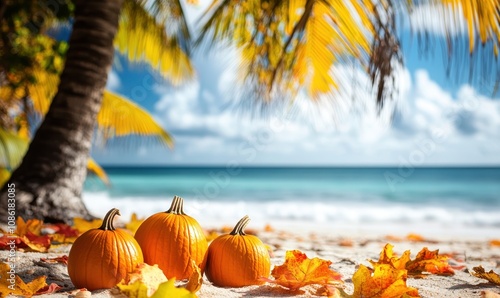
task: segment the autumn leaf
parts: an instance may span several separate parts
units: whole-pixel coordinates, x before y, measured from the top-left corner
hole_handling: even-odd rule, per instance
[[[429,251],[427,247],[424,247],[417,255],[415,259],[411,261],[406,264],[406,269],[408,270],[408,274],[413,275],[417,275],[426,272],[433,274],[442,275],[454,275],[454,271],[448,263],[448,256],[439,256],[439,250]]]
[[[490,240],[489,243],[490,246],[495,246],[500,247],[500,239],[493,239],[495,240]]]
[[[74,218],[73,219],[73,228],[75,229],[81,234],[91,229],[94,229],[99,228],[102,224],[102,219],[95,219],[91,221],[88,221],[82,218],[76,217]]]
[[[370,261],[371,264],[375,266],[377,264],[387,264],[391,265],[396,269],[403,270],[401,269],[406,269],[406,265],[410,260],[410,251],[408,250],[404,252],[402,256],[398,258],[398,257],[394,255],[393,250],[393,245],[392,245],[388,243],[384,247],[380,255],[379,261],[377,262]]]
[[[126,279],[117,284],[117,286],[121,292],[129,297],[146,298],[152,295],[157,289],[162,282],[168,281],[161,269],[159,269],[158,265],[151,266],[144,263],[137,266],[135,270],[127,275]]]
[[[444,255],[439,255],[439,250],[429,251],[427,247],[425,247],[419,252],[414,260],[411,260],[409,250],[405,251],[401,257],[395,256],[393,252],[393,245],[389,244],[386,244],[380,255],[380,259],[376,262],[370,261],[372,265],[382,264],[386,264],[390,265],[394,268],[400,270],[405,269],[408,271],[408,275],[420,275],[425,272],[440,275],[453,275],[454,271],[448,262],[448,256]]]
[[[73,243],[80,234],[80,232],[76,229],[70,226],[65,224],[59,223],[60,224],[56,224],[44,225],[44,228],[52,229],[55,232],[51,234],[50,235],[52,242],[65,243]]]
[[[197,298],[196,294],[192,293],[188,290],[184,288],[179,288],[175,287],[175,278],[173,278],[168,281],[161,284],[160,285],[157,290],[150,298],[163,298],[167,297],[178,298]]]
[[[36,292],[36,295],[49,294],[55,293],[56,292],[62,288],[62,287],[57,284],[53,283],[51,283],[51,284],[43,288]]]
[[[414,242],[423,242],[427,240],[422,236],[418,234],[412,233],[411,233],[406,236],[407,241],[408,240]]]
[[[41,235],[41,230],[43,226],[43,221],[36,219],[31,219],[26,222],[21,218],[23,217],[18,217],[16,221],[16,229],[15,234],[19,236],[23,236],[29,233],[39,236]]]
[[[203,282],[203,279],[201,271],[199,267],[194,260],[191,260],[191,267],[193,268],[193,272],[189,279],[189,280],[185,287],[189,292],[194,293],[195,293],[200,290],[201,287]]]
[[[46,263],[61,263],[67,265],[68,263],[68,257],[67,255],[63,255],[63,256],[51,258],[41,258],[40,261]]]
[[[274,280],[263,278],[265,281],[278,284],[291,290],[296,290],[304,286],[312,284],[326,285],[333,283],[341,283],[341,275],[328,267],[333,263],[330,261],[324,260],[317,258],[310,259],[303,253],[297,250],[287,251],[284,264],[280,266],[275,266],[271,274],[274,278]]]
[[[365,298],[377,298],[400,297],[419,297],[418,290],[407,286],[406,284],[407,274],[406,270],[400,270],[395,268],[389,264],[375,264],[373,271],[361,264],[351,279],[354,285],[354,294],[346,296],[356,298],[362,297]]]
[[[10,295],[16,295],[30,297],[34,295],[39,291],[47,287],[46,280],[46,276],[40,276],[36,278],[30,282],[26,283],[15,273],[13,277],[15,283],[11,283],[12,274],[10,273],[11,269],[9,265],[5,263],[0,263],[0,275],[8,277],[10,278],[0,278],[0,297],[6,297]],[[8,287],[14,284],[14,290]]]
[[[13,248],[18,249],[27,249],[32,251],[41,252],[46,252],[50,245],[50,237],[46,235],[44,236],[38,236],[28,232],[28,234],[24,236],[12,235],[5,235],[0,238],[0,250],[9,250]]]
[[[472,275],[479,278],[487,280],[492,283],[497,284],[495,285],[500,285],[500,275],[491,270],[489,272],[485,272],[485,269],[481,266],[477,266],[479,267],[474,267],[472,271],[471,272]]]
[[[133,213],[130,220],[125,226],[126,229],[132,232],[132,234],[136,234],[135,233],[144,220],[145,219],[138,219],[136,213]]]

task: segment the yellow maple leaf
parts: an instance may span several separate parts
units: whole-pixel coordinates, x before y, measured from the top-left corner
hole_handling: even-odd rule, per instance
[[[303,253],[297,250],[287,251],[284,264],[279,266],[275,266],[271,274],[275,278],[273,280],[262,278],[268,282],[275,283],[291,290],[296,290],[306,285],[314,284],[325,285],[335,283],[342,283],[340,274],[330,269],[329,266],[333,263],[330,261],[324,260],[317,258],[310,259]]]
[[[139,219],[136,214],[137,213],[133,213],[130,220],[125,226],[126,229],[132,232],[132,235],[135,234],[135,233],[144,220],[145,219]]]
[[[448,263],[448,256],[439,255],[439,250],[429,251],[427,247],[425,247],[419,252],[414,260],[411,260],[409,250],[405,251],[401,257],[395,256],[393,252],[393,245],[389,244],[386,244],[381,253],[378,262],[370,261],[371,265],[384,264],[390,264],[393,268],[401,270],[405,268],[408,272],[408,275],[420,275],[425,272],[440,275],[454,275],[454,270]]]
[[[0,279],[0,297],[6,297],[10,295],[17,295],[21,296],[30,297],[36,294],[40,290],[47,287],[46,276],[40,276],[36,278],[30,282],[26,283],[16,274],[13,272],[16,270],[11,270],[10,266],[5,263],[0,263],[0,276],[3,276]]]
[[[173,298],[197,298],[196,294],[192,293],[188,290],[184,288],[177,288],[175,285],[175,278],[173,278],[168,281],[161,284],[160,285],[157,290],[150,298],[166,298],[164,297]]]
[[[136,298],[149,297],[156,291],[160,284],[168,280],[167,279],[162,271],[156,264],[152,266],[144,263],[143,264],[139,264],[133,272],[127,274],[127,277],[119,283],[117,285],[121,292],[131,298],[138,297]]]
[[[486,272],[484,268],[481,266],[477,266],[479,267],[474,267],[471,273],[473,276],[487,280],[492,283],[499,285],[500,285],[500,275],[491,270],[488,272]]]
[[[361,264],[353,276],[352,279],[354,286],[354,293],[348,297],[378,298],[401,297],[419,297],[418,290],[407,286],[406,283],[407,275],[407,271],[394,268],[391,264],[375,264],[373,271]]]
[[[379,261],[377,262],[369,261],[373,264],[371,265],[380,264],[388,264],[392,265],[395,269],[400,269],[398,270],[406,269],[406,265],[410,260],[410,251],[408,250],[404,252],[402,256],[398,258],[393,252],[393,248],[394,246],[388,243],[384,247],[380,255]]]
[[[73,220],[73,228],[75,228],[81,234],[91,229],[95,229],[100,227],[102,224],[102,219],[95,219],[91,221],[88,221],[82,218],[76,217]]]

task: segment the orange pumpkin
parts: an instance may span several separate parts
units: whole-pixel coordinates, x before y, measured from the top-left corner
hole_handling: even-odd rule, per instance
[[[175,278],[180,280],[189,278],[193,272],[191,259],[203,270],[205,265],[205,257],[208,246],[203,230],[197,221],[193,218],[185,214],[183,210],[183,199],[175,195],[170,208],[168,211],[155,214],[146,219],[140,226],[136,232],[135,237],[141,247],[144,254],[145,262],[151,265],[158,264],[168,279]]]
[[[208,251],[205,273],[207,277],[214,285],[224,287],[239,287],[251,285],[256,285],[265,283],[258,278],[269,276],[271,262],[267,248],[259,238],[255,236],[245,234],[244,229],[250,220],[248,216],[244,216],[236,225],[230,234],[222,235],[215,239],[210,245]]]
[[[114,208],[107,213],[100,228],[96,229],[92,229],[79,236],[73,244],[68,257],[68,272],[72,282],[76,288],[85,288],[89,290],[93,290],[113,287],[119,282],[126,277],[127,273],[133,271],[137,265],[144,262],[142,253],[139,245],[132,235],[123,230],[115,230],[113,223],[115,216],[119,214],[119,210]]]

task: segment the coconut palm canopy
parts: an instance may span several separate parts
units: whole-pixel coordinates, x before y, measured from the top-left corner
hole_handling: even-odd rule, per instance
[[[374,1],[362,0],[340,1],[331,0],[255,1],[230,1],[214,0],[202,18],[198,40],[214,44],[221,41],[241,50],[241,79],[252,99],[266,103],[281,99],[293,99],[299,90],[305,89],[312,99],[338,94],[340,83],[333,69],[335,65],[353,61],[368,73],[377,92],[377,102],[383,102],[388,81],[393,73],[394,65],[402,60],[397,31],[397,20],[419,5],[432,5],[443,14],[443,26],[458,25],[464,18],[467,24],[469,54],[473,54],[491,45],[494,56],[498,55],[499,27],[498,1],[462,0],[394,1]],[[62,68],[67,45],[66,41],[58,41],[45,34],[51,27],[64,25],[70,18],[75,5],[69,0],[55,11],[46,10],[47,18],[37,23],[32,18],[43,7],[36,1],[18,1],[15,5],[10,3],[4,13],[4,32],[15,38],[3,43],[4,48],[1,68],[5,75],[0,92],[4,106],[22,106],[24,98],[30,99],[34,111],[43,115],[48,109],[51,99],[57,90],[58,78]],[[178,1],[138,1],[128,0],[124,2],[115,43],[117,50],[132,62],[148,64],[172,83],[179,84],[193,77],[194,71],[188,56],[191,35],[185,19],[182,4]],[[172,146],[171,137],[139,107],[126,99],[110,92],[105,92],[102,109],[98,117],[99,129],[103,130],[101,136],[110,137],[132,134],[155,135],[165,144]],[[453,52],[454,42],[449,36],[448,51]],[[19,129],[28,121],[17,122]],[[119,116],[114,111],[119,111],[128,117]],[[28,24],[37,24],[35,28],[29,28]]]
[[[156,135],[163,144],[171,145],[171,137],[138,106],[112,92],[101,92],[105,81],[103,77],[111,63],[113,39],[116,50],[134,63],[146,63],[175,85],[183,82],[192,77],[194,71],[189,59],[191,35],[184,16],[183,4],[176,0],[125,0],[120,10],[119,4],[95,1],[75,1],[65,0],[55,7],[46,6],[43,1],[4,1],[0,8],[2,27],[0,70],[1,119],[4,129],[24,137],[29,135],[32,122],[30,115],[45,115],[50,101],[54,98],[23,162],[11,179],[21,182],[30,177],[51,186],[37,194],[28,188],[24,201],[28,205],[35,201],[45,205],[39,208],[54,217],[69,216],[60,210],[49,210],[46,206],[69,203],[62,198],[58,203],[45,203],[52,198],[38,197],[57,189],[76,199],[81,191],[81,167],[90,149],[91,130],[95,124],[105,138],[130,134]],[[304,90],[312,101],[324,98],[334,101],[342,94],[341,78],[335,71],[335,65],[350,63],[369,75],[376,92],[375,98],[381,107],[384,100],[390,97],[391,85],[397,64],[403,62],[398,32],[401,18],[420,5],[427,5],[440,10],[445,24],[465,22],[467,26],[469,55],[482,57],[490,52],[490,60],[498,55],[499,27],[498,1],[464,0],[419,1],[359,0],[342,1],[332,0],[215,0],[208,8],[201,22],[201,29],[196,33],[199,43],[213,44],[217,42],[232,46],[239,50],[241,64],[239,68],[242,88],[255,105],[267,106],[273,103],[293,103],[299,91]],[[50,27],[73,24],[73,32],[69,42],[57,40],[47,33]],[[50,135],[64,118],[68,125],[60,135],[59,141],[68,143],[68,148],[47,143],[46,138],[37,135]],[[25,174],[34,168],[60,174],[49,181],[50,173]],[[449,54],[457,47],[454,39],[449,38],[446,45]],[[76,118],[75,100],[82,102],[82,116]],[[90,11],[95,13],[95,24],[89,24]],[[99,64],[94,56],[99,56],[107,62]],[[74,212],[86,212],[81,204]],[[89,93],[75,92],[75,86]],[[49,168],[43,165],[49,161],[55,164]],[[75,139],[74,134],[82,134],[83,139]],[[487,68],[489,59],[481,59]],[[86,75],[77,81],[77,73]],[[90,34],[100,35],[100,38],[91,38]],[[39,156],[42,148],[47,156]],[[71,187],[64,189],[72,178]],[[60,175],[63,168],[70,169]]]
[[[54,39],[50,31],[57,27],[68,26],[74,7],[73,1],[65,1],[58,7],[46,7],[39,1],[18,1],[6,4],[2,21],[2,34],[10,38],[2,40],[0,71],[2,77],[0,88],[1,125],[3,129],[0,135],[2,139],[1,153],[10,147],[15,146],[17,154],[1,154],[5,161],[1,167],[14,168],[21,160],[17,155],[22,154],[28,148],[24,142],[14,141],[14,136],[18,135],[26,141],[33,129],[47,112],[51,101],[56,93],[68,46],[67,41]],[[149,65],[165,79],[176,85],[192,77],[194,72],[186,51],[187,47],[180,43],[189,40],[189,34],[178,2],[165,6],[160,3],[146,9],[145,1],[125,1],[119,22],[120,30],[115,39],[116,50],[125,56],[133,63],[141,63]],[[131,135],[146,136],[153,136],[162,144],[172,147],[173,141],[170,135],[143,109],[132,101],[107,90],[103,96],[103,102],[98,117],[97,135],[106,139]],[[180,28],[177,34],[167,34],[167,25]],[[95,169],[97,173],[103,173],[96,163],[91,162],[89,169]],[[46,17],[41,21],[36,18],[38,12]],[[160,21],[168,18],[169,22]]]

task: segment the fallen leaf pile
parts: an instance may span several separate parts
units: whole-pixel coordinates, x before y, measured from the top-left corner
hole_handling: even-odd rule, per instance
[[[314,295],[342,298],[419,297],[418,289],[408,286],[407,279],[424,277],[431,274],[435,275],[450,276],[455,274],[454,270],[466,269],[464,255],[460,253],[439,254],[439,250],[430,250],[426,247],[422,248],[413,259],[410,250],[404,251],[400,256],[393,252],[394,245],[387,243],[382,250],[377,261],[369,260],[370,267],[360,264],[352,277],[344,277],[347,281],[351,280],[353,285],[352,294],[346,293],[341,274],[335,271],[331,261],[318,258],[309,258],[299,250],[286,251],[284,263],[273,268],[270,276],[264,276],[260,279],[274,285],[273,289],[288,289],[291,295],[297,294],[301,288],[312,285],[310,293]],[[73,226],[62,224],[45,224],[39,220],[34,219],[26,221],[18,217],[14,233],[2,232],[0,239],[0,250],[10,250],[13,242],[16,250],[47,252],[54,245],[73,243],[79,235],[91,229],[97,228],[102,224],[102,220],[87,221],[76,217]],[[120,295],[133,298],[161,298],[165,297],[188,298],[195,298],[203,283],[203,273],[193,261],[193,273],[187,282],[176,282],[174,278],[168,281],[160,268],[156,265],[141,264],[112,290]],[[39,276],[28,282],[24,282],[18,275],[14,274],[15,289],[13,291],[10,279],[0,278],[0,297],[5,297],[9,294],[28,297],[57,292],[62,287],[54,283],[47,285],[46,276]],[[488,272],[482,267],[478,266],[469,271],[471,275],[500,286],[500,275],[492,270]],[[67,265],[68,258],[65,254],[57,257],[41,258],[38,264],[46,263]],[[125,228],[133,235],[143,220],[133,214],[129,222],[125,224]],[[227,227],[204,231],[209,239],[228,231]],[[404,240],[414,242],[430,242],[422,236],[410,233]],[[9,276],[10,266],[5,263],[0,263],[0,276]],[[73,293],[76,297],[90,297],[91,293],[82,288]],[[492,291],[483,291],[480,296],[488,298],[500,297]],[[499,246],[499,240],[491,240],[488,244],[493,247]],[[340,246],[353,247],[353,241],[348,240]],[[262,232],[271,232],[275,230],[269,225],[264,228]],[[401,241],[404,239],[388,235],[386,239]],[[271,255],[272,247],[268,246]],[[254,234],[258,231],[249,231]]]
[[[429,251],[427,247],[424,247],[417,255],[415,259],[411,260],[409,250],[405,251],[401,257],[395,256],[393,252],[393,245],[389,244],[386,244],[380,255],[378,262],[370,261],[370,263],[374,266],[378,264],[387,264],[396,269],[403,269],[407,270],[409,275],[422,275],[423,273],[427,273],[441,275],[453,275],[454,271],[448,263],[448,256],[440,255],[438,250],[433,251]]]
[[[67,244],[73,243],[78,236],[91,229],[99,228],[103,221],[99,219],[88,221],[82,218],[74,218],[74,222],[73,227],[63,223],[53,224],[47,224],[40,220],[36,219],[31,219],[26,222],[19,216],[16,221],[16,228],[13,234],[0,230],[0,250],[10,250],[13,242],[17,250],[22,250],[40,252],[47,252],[50,247],[54,245]],[[137,218],[136,214],[132,214],[131,219],[124,227],[133,234],[143,220]]]

